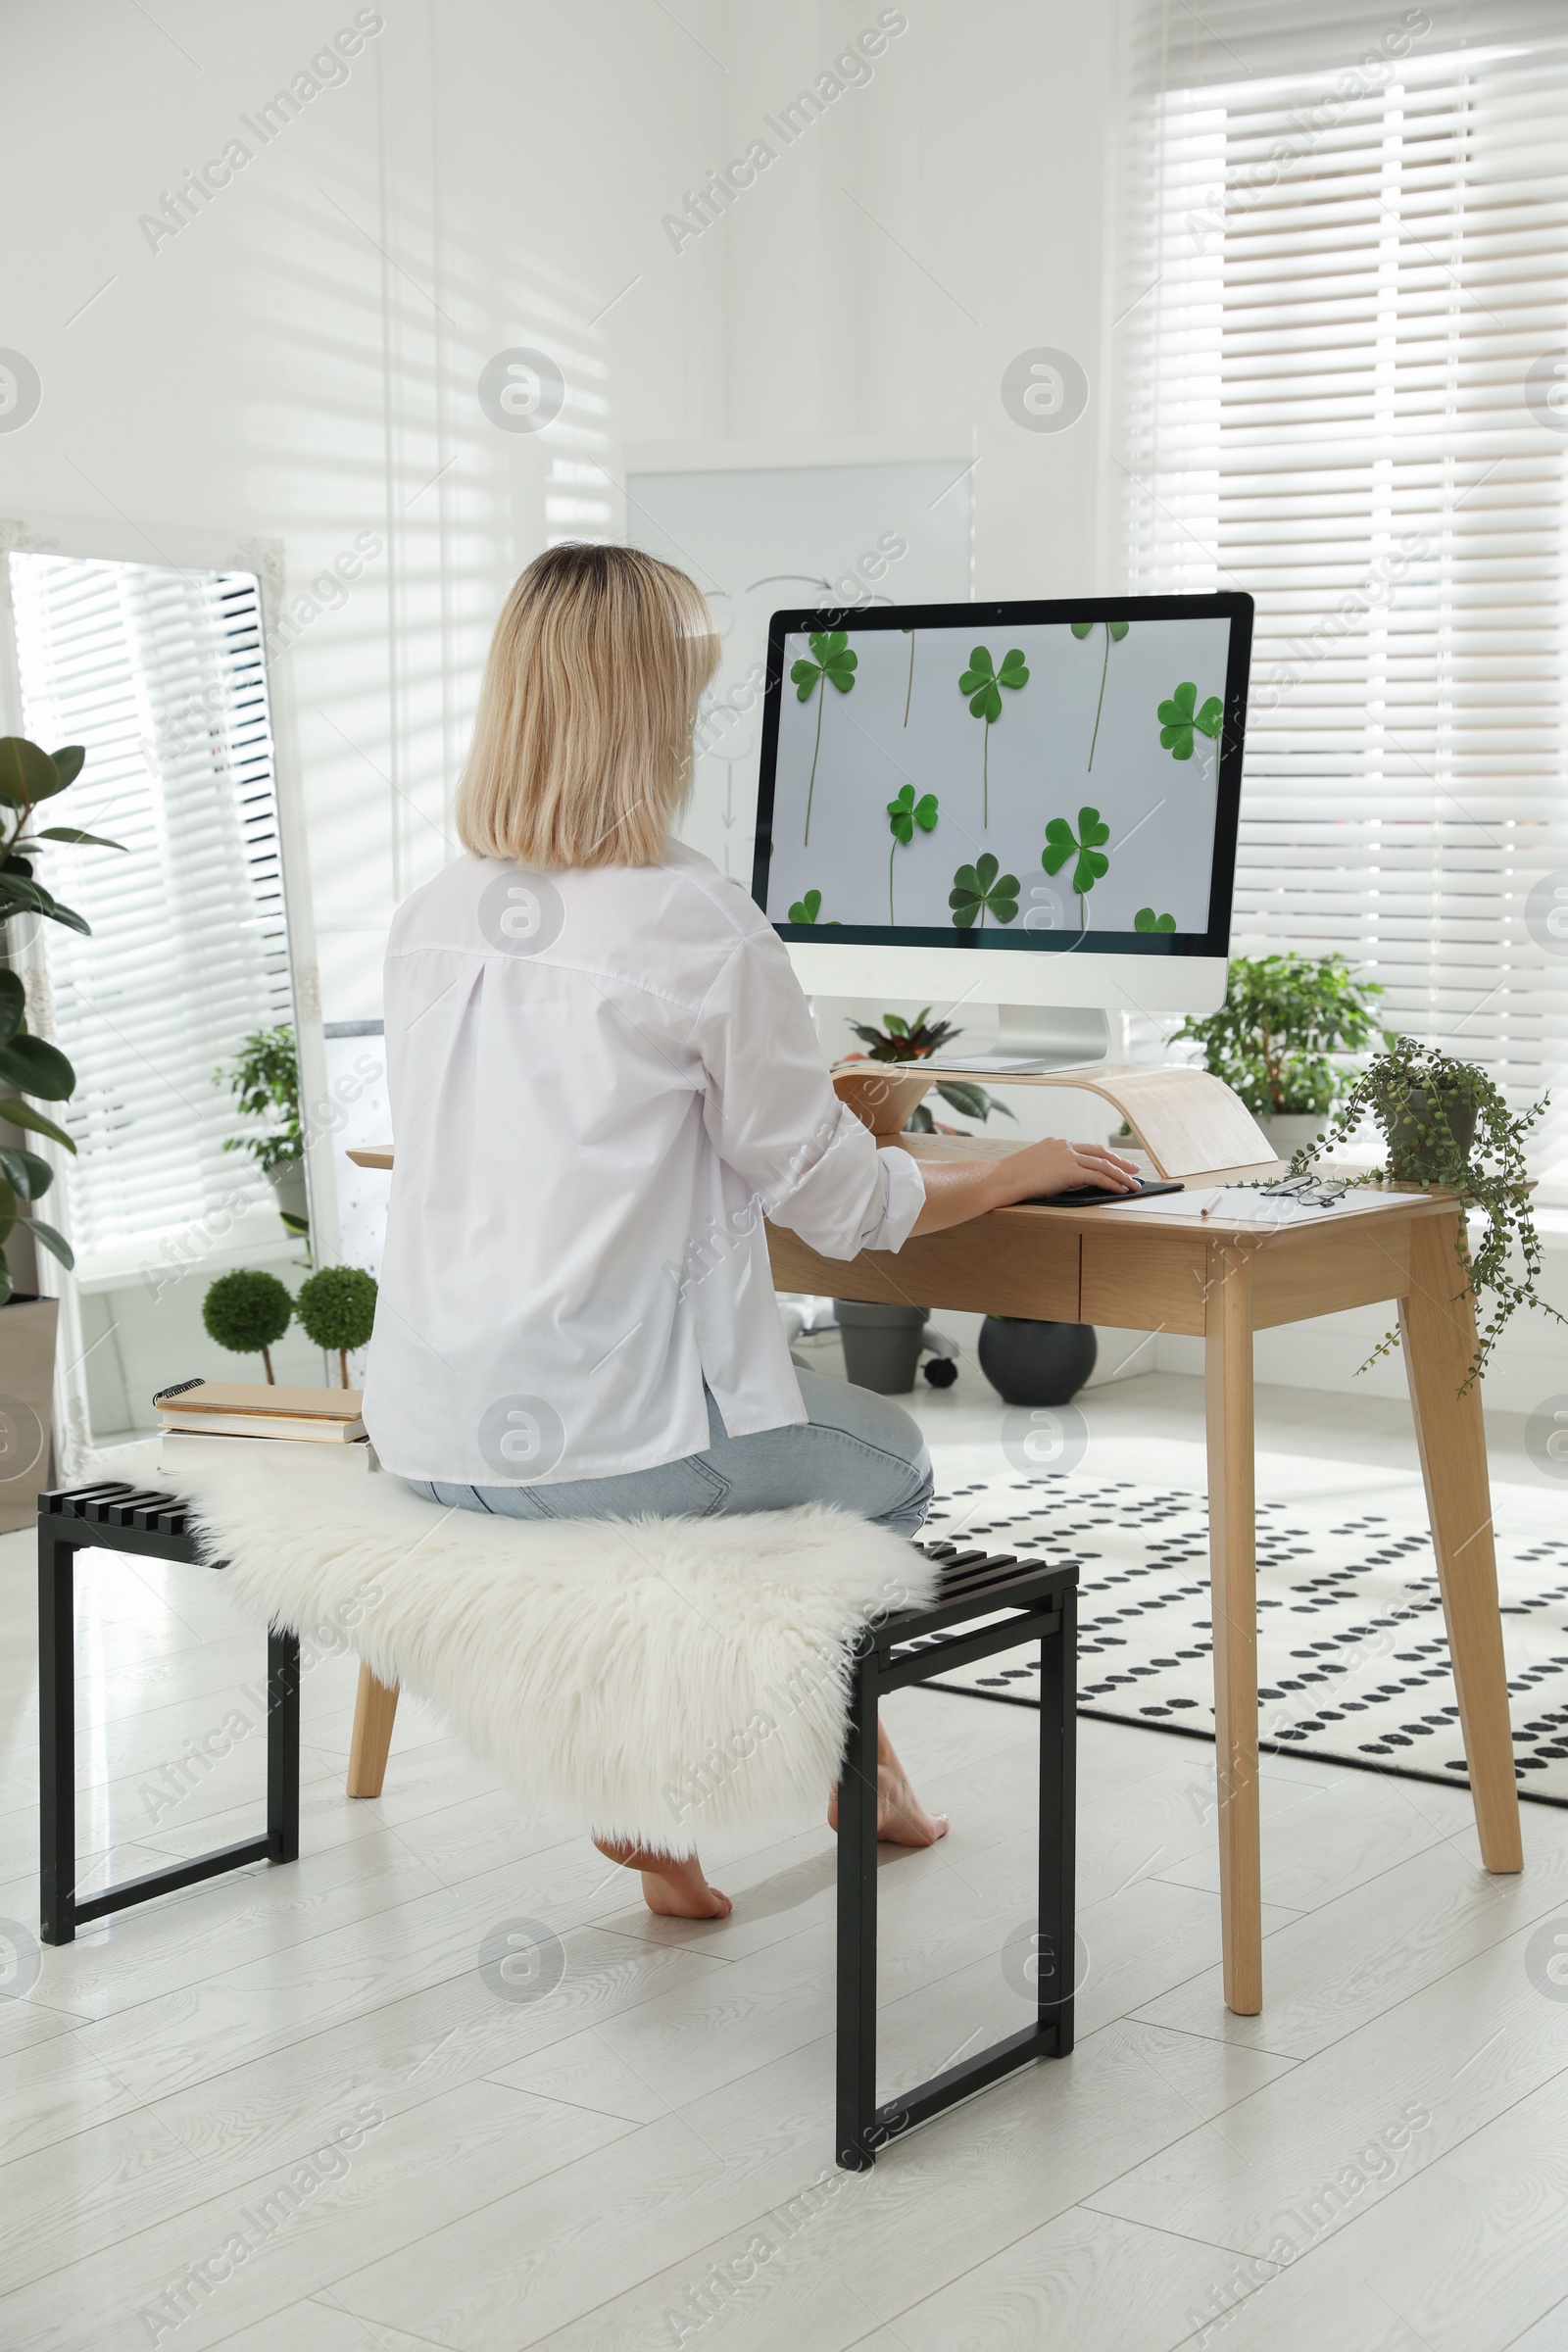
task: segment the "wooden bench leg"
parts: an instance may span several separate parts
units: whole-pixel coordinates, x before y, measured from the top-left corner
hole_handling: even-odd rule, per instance
[[[1216,1244],[1209,1247],[1205,1328],[1205,1362],[1216,1757],[1224,1998],[1236,2014],[1255,2015],[1262,2007],[1254,1457],[1251,1305],[1246,1258]]]
[[[1480,1384],[1458,1396],[1472,1359],[1476,1329],[1473,1298],[1464,1291],[1455,1250],[1457,1213],[1411,1220],[1411,1291],[1399,1304],[1399,1320],[1483,1864],[1491,1872],[1519,1872],[1523,1866],[1518,1798],[1496,1574]]]
[[[399,1694],[398,1686],[382,1686],[366,1663],[361,1663],[347,1781],[348,1796],[374,1798],[381,1795]]]

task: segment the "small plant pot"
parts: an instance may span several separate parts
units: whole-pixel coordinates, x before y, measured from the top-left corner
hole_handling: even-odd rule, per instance
[[[292,1220],[291,1232],[308,1227],[309,1208],[306,1177],[303,1158],[295,1158],[281,1163],[267,1172],[267,1179],[273,1192],[279,1214],[285,1221]]]
[[[987,1316],[981,1326],[977,1353],[982,1371],[1006,1403],[1020,1405],[1060,1405],[1069,1402],[1089,1378],[1097,1362],[1098,1345],[1094,1327],[1075,1323],[1036,1321]]]
[[[1426,1088],[1411,1088],[1407,1108],[1379,1108],[1377,1115],[1388,1143],[1390,1174],[1399,1180],[1419,1182],[1442,1181],[1444,1174],[1434,1131],[1442,1120],[1461,1158],[1467,1165],[1474,1142],[1478,1114],[1477,1105],[1456,1096],[1441,1096]]]
[[[1297,1152],[1309,1149],[1318,1143],[1329,1123],[1331,1113],[1280,1113],[1260,1116],[1258,1123],[1269,1140],[1271,1148],[1280,1159],[1289,1161]]]
[[[934,1075],[906,1065],[862,1061],[836,1069],[831,1075],[835,1091],[879,1140],[901,1133],[936,1081]]]
[[[847,1378],[854,1384],[881,1395],[906,1395],[914,1388],[929,1308],[901,1304],[879,1304],[841,1299],[834,1302],[842,1340]]]

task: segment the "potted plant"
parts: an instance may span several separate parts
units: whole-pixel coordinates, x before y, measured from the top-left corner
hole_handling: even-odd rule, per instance
[[[301,1286],[295,1304],[298,1319],[309,1340],[328,1353],[338,1353],[341,1385],[349,1388],[347,1353],[368,1345],[372,1333],[378,1289],[370,1274],[348,1265],[320,1269]]]
[[[0,1078],[9,1090],[0,1095],[0,1250],[19,1231],[70,1268],[74,1254],[58,1229],[30,1212],[54,1182],[54,1171],[42,1156],[24,1146],[24,1135],[42,1135],[74,1154],[73,1138],[36,1104],[66,1102],[74,1091],[75,1074],[66,1054],[28,1030],[24,980],[11,963],[10,924],[16,916],[28,915],[91,935],[87,920],[56,900],[35,877],[34,857],[47,844],[122,848],[70,825],[33,826],[34,810],[69,788],[82,769],[85,754],[78,745],[49,754],[26,738],[0,738]],[[57,1300],[15,1289],[12,1269],[0,1253],[0,1530],[21,1527],[34,1516],[37,1486],[48,1473]]]
[[[869,1061],[904,1065],[925,1061],[963,1033],[947,1020],[931,1021],[928,1006],[911,1023],[893,1013],[885,1014],[882,1029],[851,1020],[849,1027],[866,1046],[867,1054],[845,1055],[845,1062]],[[954,1079],[937,1078],[932,1090],[958,1114],[985,1122],[993,1110],[1013,1118],[1009,1107],[981,1086]],[[937,1129],[928,1103],[921,1102],[904,1123],[906,1132],[931,1133]]]
[[[270,1348],[281,1339],[292,1318],[294,1303],[283,1282],[261,1269],[237,1268],[214,1280],[205,1295],[202,1310],[204,1328],[217,1345],[230,1352],[262,1354],[268,1385],[276,1385]]]
[[[1524,1141],[1546,1107],[1547,1097],[1517,1115],[1487,1072],[1404,1036],[1395,1036],[1386,1051],[1352,1081],[1323,1141],[1328,1147],[1350,1138],[1370,1115],[1382,1130],[1388,1149],[1388,1164],[1363,1173],[1356,1181],[1447,1189],[1486,1220],[1479,1244],[1472,1244],[1466,1218],[1457,1220],[1457,1253],[1461,1279],[1475,1293],[1478,1314],[1477,1348],[1460,1394],[1479,1378],[1497,1340],[1515,1311],[1524,1305],[1568,1321],[1536,1294],[1542,1250],[1531,1209]],[[1399,1345],[1397,1329],[1385,1335],[1368,1363]],[[1293,1173],[1303,1172],[1313,1153],[1306,1148],[1293,1156]]]
[[[1263,1124],[1282,1159],[1317,1140],[1350,1077],[1337,1056],[1355,1054],[1380,1042],[1391,1046],[1394,1034],[1380,1028],[1370,1001],[1384,993],[1378,984],[1363,980],[1339,954],[1316,958],[1291,953],[1258,958],[1235,957],[1230,962],[1225,1003],[1215,1013],[1187,1021],[1173,1042],[1199,1045],[1202,1066],[1225,1082]]]
[[[300,1107],[297,1046],[292,1028],[285,1024],[247,1036],[230,1069],[221,1065],[213,1074],[214,1086],[228,1086],[242,1114],[270,1121],[267,1132],[226,1139],[224,1152],[242,1152],[251,1155],[274,1192],[281,1222],[290,1234],[309,1243],[309,1218]]]

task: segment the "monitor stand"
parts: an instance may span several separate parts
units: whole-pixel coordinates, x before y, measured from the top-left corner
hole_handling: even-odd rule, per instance
[[[1106,1061],[1110,1045],[1108,1018],[1102,1009],[1005,1005],[999,1006],[999,1037],[992,1053],[960,1055],[964,1067],[998,1074],[1041,1072],[1093,1066]]]

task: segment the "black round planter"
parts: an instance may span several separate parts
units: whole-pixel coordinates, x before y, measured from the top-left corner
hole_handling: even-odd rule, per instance
[[[982,1324],[978,1345],[978,1359],[985,1374],[1006,1403],[1029,1406],[1065,1404],[1077,1394],[1093,1371],[1098,1351],[1095,1329],[1078,1323],[1037,1321],[987,1316]]]

